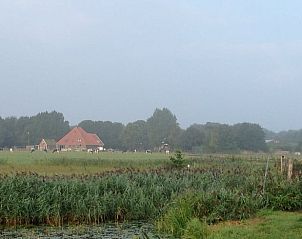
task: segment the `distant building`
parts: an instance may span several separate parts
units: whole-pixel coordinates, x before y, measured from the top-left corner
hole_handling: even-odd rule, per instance
[[[50,150],[51,151],[55,149],[56,149],[56,141],[53,139],[42,139],[40,143],[39,142],[39,146],[38,149],[42,151],[46,151]]]
[[[88,133],[80,127],[75,127],[70,131],[61,139],[56,143],[56,147],[60,150],[86,150],[90,149],[97,150],[97,149],[102,150],[104,145],[102,141],[96,134]]]
[[[273,144],[279,144],[280,143],[279,140],[273,139],[269,139],[265,140],[265,143],[270,144],[270,143]]]
[[[170,152],[170,148],[169,144],[165,143],[164,143],[160,146],[159,151],[159,152],[163,152],[167,154],[171,153]]]

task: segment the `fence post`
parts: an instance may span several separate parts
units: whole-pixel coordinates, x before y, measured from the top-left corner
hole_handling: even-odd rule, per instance
[[[285,156],[283,154],[281,157],[281,175],[283,172],[283,161],[285,158]]]
[[[290,159],[288,161],[288,180],[291,180],[292,179],[293,171],[293,161],[294,160]]]

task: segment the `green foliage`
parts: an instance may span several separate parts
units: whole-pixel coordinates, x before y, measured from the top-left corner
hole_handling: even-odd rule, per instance
[[[208,172],[196,170],[187,170],[183,171],[158,169],[141,172],[129,169],[88,176],[79,175],[71,176],[41,177],[33,175],[20,175],[0,178],[0,206],[0,223],[5,224],[53,224],[58,225],[64,223],[73,223],[77,222],[86,223],[94,223],[121,220],[143,220],[154,219],[160,215],[165,205],[170,201],[173,196],[181,195],[187,190],[200,191],[207,195],[215,188],[220,191],[223,188],[236,188],[244,192],[249,185],[254,191],[253,181],[244,176],[238,179],[240,184],[233,180],[240,175],[213,175],[210,168]],[[185,194],[186,200],[191,200],[187,208],[191,210],[194,197],[190,197]],[[66,163],[68,168],[72,166],[72,161],[67,159],[59,166],[64,167]],[[88,160],[87,165],[98,162]],[[57,159],[53,164],[58,164]],[[242,171],[243,175],[248,172]],[[174,210],[177,212],[179,207]],[[76,163],[80,163],[79,159]]]
[[[167,233],[172,235],[176,237],[181,237],[183,234],[187,226],[187,224],[191,219],[194,215],[194,212],[192,206],[192,198],[182,196],[179,198],[175,200],[177,201],[172,202],[169,206],[165,213],[157,222],[157,227],[159,231]]]
[[[239,123],[241,124],[236,124],[233,126],[235,134],[235,139],[239,148],[242,150],[255,151],[266,151],[267,149],[265,142],[265,134],[263,130],[258,124],[246,123]]]
[[[181,134],[181,130],[177,122],[177,120],[176,116],[172,114],[170,110],[166,108],[161,109],[156,109],[151,117],[147,119],[148,135],[149,142],[151,147],[158,147],[162,144],[163,140],[164,142],[169,144],[174,147],[177,146],[179,138]]]
[[[201,222],[198,218],[192,218],[187,224],[183,234],[181,237],[183,239],[205,239],[207,238],[209,233],[206,224]]]
[[[9,118],[1,119],[0,120],[0,147],[4,147],[9,146],[9,147],[13,146],[16,141],[18,140],[16,134],[15,135],[17,120],[15,117],[7,117]]]
[[[119,123],[86,120],[82,122],[78,125],[88,132],[97,133],[99,137],[103,140],[107,148],[121,149],[126,150],[140,150],[151,149],[159,147],[163,142],[168,143],[172,146],[177,146],[181,131],[180,127],[178,125],[176,117],[167,109],[163,108],[162,110],[156,109],[153,115],[146,121],[140,120],[130,123],[125,126]]]
[[[271,151],[275,151],[280,150],[294,152],[302,152],[302,131],[301,129],[299,130],[294,130],[282,131],[278,133],[273,133],[269,131],[265,130],[266,135],[266,139],[272,140],[274,141],[268,144],[268,145]]]
[[[85,120],[79,123],[79,126],[90,133],[95,133],[101,138],[104,143],[106,148],[110,148],[122,150],[135,150],[153,149],[157,150],[163,143],[168,144],[172,148],[181,148],[187,151],[200,151],[201,147],[203,152],[214,153],[218,152],[229,153],[233,153],[241,150],[254,151],[266,151],[267,149],[264,140],[265,135],[263,129],[257,124],[244,123],[231,126],[226,124],[208,123],[204,125],[194,124],[185,130],[180,128],[175,115],[167,108],[155,110],[152,116],[145,121],[141,120],[129,123],[125,126],[121,123],[106,121],[97,121]],[[64,120],[63,113],[54,112],[43,112],[31,117],[10,117],[3,119],[0,116],[0,147],[6,147],[31,145],[38,144],[42,138],[58,140],[67,133],[70,128],[68,122]],[[296,148],[298,143],[296,141],[295,144],[291,145],[291,149]]]
[[[213,153],[220,152],[231,153],[237,152],[241,150],[254,151],[266,151],[265,136],[263,129],[259,125],[255,124],[246,123],[236,124],[232,126],[224,124],[212,123],[208,123],[204,125],[193,125],[195,130],[195,135],[199,130],[199,138],[203,135],[203,141],[202,145],[205,152]],[[191,127],[190,129],[191,132],[190,137],[192,137],[193,133]],[[191,144],[198,144],[191,141]],[[187,144],[185,148],[188,148]],[[197,137],[195,140],[199,139]]]
[[[302,129],[298,130],[296,130],[282,131],[278,133],[277,133],[271,138],[269,139],[273,139],[272,138],[277,140],[280,141],[281,144],[288,145],[299,145],[300,142],[302,142]]]
[[[124,149],[129,150],[134,150],[143,151],[149,148],[148,131],[146,122],[142,120],[137,121],[132,123],[128,123],[123,132],[121,136],[122,146]]]
[[[271,177],[271,178],[269,182],[267,194],[266,193],[267,198],[268,206],[273,209],[278,210],[285,210],[290,211],[301,210],[302,206],[302,181],[295,182],[295,183],[287,181],[284,180],[283,177],[279,176],[280,177]]]
[[[150,156],[145,154],[122,154],[108,153],[93,155],[85,153],[47,154],[41,152],[31,161],[35,167],[45,164],[48,171],[52,168],[71,171],[75,165],[83,170],[75,175],[70,174],[53,176],[40,176],[35,173],[16,173],[16,175],[6,175],[0,176],[0,224],[10,225],[35,224],[61,225],[65,223],[81,223],[88,224],[112,221],[135,220],[153,220],[158,218],[160,230],[182,236],[192,218],[197,218],[210,224],[228,220],[240,220],[248,218],[255,214],[259,209],[268,208],[286,210],[301,210],[302,193],[301,177],[288,182],[284,177],[270,167],[267,179],[265,194],[263,195],[264,160],[256,160],[241,156],[205,156],[193,159],[195,165],[189,170],[177,170],[164,164],[167,160],[168,156],[161,154],[151,154],[156,163],[151,164]],[[1,152],[0,156],[5,162],[0,169],[7,167],[10,171],[13,167],[11,161],[20,162],[22,168],[28,168],[26,161],[35,154],[26,153],[26,160],[17,160],[18,153],[7,153]],[[90,169],[95,168],[99,170],[97,174],[84,175],[84,167]],[[42,156],[50,155],[54,158],[38,159]],[[111,171],[103,170],[110,165]]]
[[[122,133],[125,127],[122,123],[113,122],[109,121],[96,121],[86,120],[79,123],[80,128],[81,127],[86,131],[90,133],[94,133],[98,135],[102,140],[104,143],[106,148],[120,149],[121,145],[122,145],[121,138]]]
[[[234,152],[238,150],[238,148],[234,137],[234,133],[231,126],[219,124],[215,124],[213,125],[209,124],[207,127],[208,132],[207,133],[208,136],[207,141],[206,148],[205,146],[206,151],[211,152]]]
[[[21,146],[38,144],[42,138],[59,140],[69,129],[69,123],[64,120],[63,114],[54,111],[52,112],[46,112],[40,113],[35,116],[29,117],[19,117],[21,118],[10,117],[3,119],[0,118],[0,147],[11,147],[16,145]]]
[[[184,167],[185,163],[185,160],[183,155],[181,151],[179,150],[176,151],[174,156],[170,156],[170,161],[172,162],[173,166],[179,168]]]
[[[205,137],[204,133],[198,125],[193,125],[189,127],[182,133],[180,146],[185,150],[188,151],[192,151],[194,147],[198,147],[202,145],[204,143]]]
[[[242,192],[235,190],[231,190],[221,189],[218,191],[213,191],[209,193],[200,195],[198,196],[194,205],[194,209],[196,214],[199,218],[206,218],[208,223],[216,223],[220,221],[229,220],[241,220],[247,218],[251,216],[259,209],[260,205],[260,198],[255,197],[249,194],[244,194]]]
[[[210,191],[202,193],[194,191],[194,192],[185,193],[179,197],[173,202],[171,203],[165,213],[157,223],[158,229],[161,231],[172,234],[177,237],[184,235],[185,228],[189,231],[187,233],[188,239],[191,232],[192,228],[188,229],[188,222],[194,218],[196,218],[201,221],[207,220],[208,224],[226,220],[241,220],[249,217],[254,214],[258,210],[260,205],[259,200],[251,195],[243,195],[242,191],[240,193],[235,190],[219,188],[220,190]],[[195,232],[200,233],[207,235],[204,231],[204,227],[200,227],[201,232]],[[193,223],[197,224],[195,219],[189,227],[194,227]]]

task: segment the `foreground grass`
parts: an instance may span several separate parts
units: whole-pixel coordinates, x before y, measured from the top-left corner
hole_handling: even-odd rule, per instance
[[[244,222],[227,222],[223,223],[210,227],[212,232],[209,239],[250,239],[258,238],[257,239],[302,239],[302,213],[296,212],[281,212],[279,211],[275,212],[267,211],[258,214],[256,218],[243,221]]]

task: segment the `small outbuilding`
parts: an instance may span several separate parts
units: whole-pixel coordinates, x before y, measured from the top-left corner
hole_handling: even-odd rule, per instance
[[[39,147],[38,147],[40,151],[49,151],[47,150],[51,151],[55,149],[56,149],[56,141],[53,139],[45,139],[43,138],[39,144]]]

